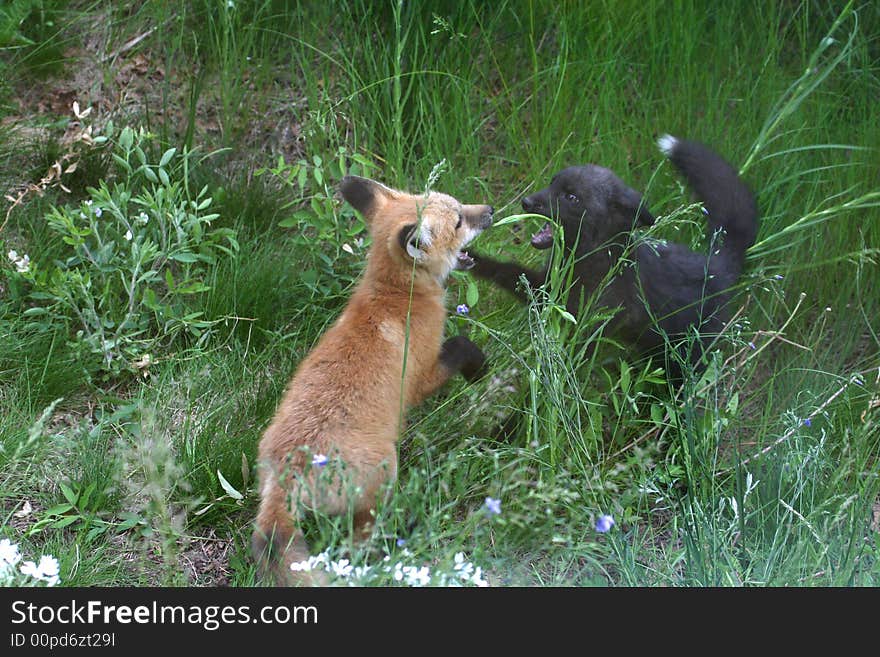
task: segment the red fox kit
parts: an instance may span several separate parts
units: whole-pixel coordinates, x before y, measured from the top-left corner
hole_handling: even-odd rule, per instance
[[[370,528],[371,511],[384,484],[397,478],[396,444],[402,429],[402,413],[419,403],[459,371],[470,381],[478,376],[485,360],[480,348],[463,336],[443,340],[446,311],[444,302],[446,278],[453,268],[469,268],[475,264],[463,248],[492,222],[493,208],[485,205],[464,205],[450,196],[434,192],[413,196],[365,178],[346,176],[340,186],[342,197],[364,216],[372,239],[365,272],[342,314],[297,369],[259,446],[261,501],[252,540],[253,551],[261,568],[281,584],[313,583],[306,575],[291,572],[291,564],[308,558],[308,550],[297,520],[300,507],[332,515],[353,510],[356,533],[363,534]],[[347,479],[345,487],[333,469],[320,477],[325,462],[341,466]]]

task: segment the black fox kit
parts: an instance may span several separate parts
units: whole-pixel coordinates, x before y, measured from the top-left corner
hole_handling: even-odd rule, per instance
[[[729,317],[730,288],[736,283],[742,270],[746,248],[753,244],[757,233],[757,206],[753,195],[732,166],[703,144],[664,135],[657,144],[693,188],[708,214],[708,229],[712,248],[708,256],[674,243],[636,245],[629,257],[635,260],[635,267],[622,267],[601,292],[597,305],[620,309],[609,326],[612,332],[642,352],[653,352],[664,346],[664,333],[675,341],[692,327],[698,329],[705,344],[721,331]],[[582,298],[587,301],[630,244],[630,234],[634,227],[651,225],[655,220],[639,193],[624,184],[611,170],[594,165],[568,167],[555,175],[548,187],[522,199],[523,210],[553,218],[562,228],[565,254],[575,258],[573,285],[568,294],[567,309],[576,316]],[[546,282],[548,270],[534,271],[512,263],[503,263],[475,254],[474,273],[524,297],[516,285],[523,274],[533,288]],[[531,240],[533,247],[544,250],[553,244],[552,228],[549,222]],[[681,358],[696,365],[702,354],[702,346],[688,352],[682,345]],[[673,380],[681,376],[675,363],[669,363]]]
[[[337,515],[352,509],[359,534],[369,529],[371,510],[384,483],[397,477],[396,444],[401,431],[401,411],[422,401],[458,372],[470,379],[477,377],[485,359],[480,349],[463,335],[443,340],[446,311],[444,303],[446,278],[452,269],[472,267],[473,261],[462,249],[492,222],[493,209],[485,205],[465,205],[444,194],[411,195],[363,178],[348,176],[341,182],[341,195],[365,217],[372,239],[365,272],[343,313],[299,366],[259,446],[261,500],[252,542],[254,553],[263,570],[272,574],[277,583],[310,583],[309,575],[292,573],[290,565],[309,556],[296,516],[300,507]],[[324,459],[344,464],[348,488],[319,476]]]

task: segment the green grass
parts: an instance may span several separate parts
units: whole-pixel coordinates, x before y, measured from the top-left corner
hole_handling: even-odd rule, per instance
[[[345,518],[312,518],[306,527],[315,553],[325,548],[358,564],[376,563],[384,552],[441,569],[459,550],[485,569],[492,585],[877,585],[880,581],[880,536],[877,525],[880,404],[880,302],[876,294],[880,220],[876,183],[880,137],[880,12],[874,4],[645,2],[579,3],[519,2],[351,3],[194,2],[115,9],[101,2],[21,3],[26,21],[0,25],[0,183],[14,199],[68,152],[79,166],[39,193],[28,192],[0,223],[0,536],[18,542],[26,555],[55,554],[68,585],[255,584],[248,543],[259,494],[254,483],[256,445],[296,365],[341,310],[363,265],[362,225],[331,197],[342,170],[356,166],[391,185],[419,191],[440,160],[447,164],[435,187],[469,202],[492,202],[501,217],[519,212],[519,199],[568,164],[594,162],[609,167],[644,195],[661,221],[654,233],[701,248],[702,217],[653,142],[663,132],[703,140],[738,165],[758,196],[762,224],[741,285],[742,312],[718,345],[718,362],[704,379],[674,396],[653,369],[602,335],[602,310],[588,306],[573,326],[552,303],[527,307],[481,281],[470,317],[449,317],[448,334],[466,333],[487,351],[492,375],[473,385],[457,380],[412,413],[400,444],[400,478],[377,513],[375,536],[367,546],[349,547]],[[74,322],[38,323],[28,286],[4,255],[12,248],[41,266],[70,254],[45,220],[52,204],[76,206],[103,179],[119,176],[107,149],[70,141],[72,115],[40,100],[89,79],[75,94],[97,136],[108,122],[150,129],[147,158],[154,163],[171,146],[203,153],[182,175],[191,198],[207,184],[217,225],[235,230],[240,249],[203,267],[206,290],[186,297],[186,312],[201,312],[211,331],[170,336],[145,370],[133,368],[105,376],[75,347]],[[536,222],[498,226],[479,238],[478,250],[537,264],[542,258],[524,240]],[[464,302],[469,278],[456,275],[449,286],[448,307]],[[607,535],[595,532],[595,519],[606,512],[618,523]],[[502,513],[491,517],[482,507],[486,497],[501,499]],[[519,418],[512,436],[500,440],[499,428],[510,417]],[[582,358],[584,344],[601,342],[594,358]]]

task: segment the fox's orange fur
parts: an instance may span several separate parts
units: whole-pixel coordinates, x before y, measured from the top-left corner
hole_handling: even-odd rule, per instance
[[[351,176],[344,178],[340,192],[365,218],[373,240],[365,272],[343,313],[301,363],[259,445],[261,500],[253,538],[254,552],[264,571],[272,574],[277,583],[315,583],[308,575],[291,572],[290,564],[307,559],[309,553],[297,521],[300,508],[332,515],[353,511],[356,532],[368,534],[372,510],[384,484],[397,478],[396,444],[402,429],[403,412],[425,399],[458,371],[472,379],[484,363],[481,351],[464,336],[443,340],[446,311],[444,302],[446,277],[454,266],[473,263],[460,249],[491,222],[492,207],[464,205],[444,194],[410,195],[369,180]],[[325,455],[329,460],[327,467],[312,465],[314,455]],[[403,368],[408,316],[409,333],[405,375]]]

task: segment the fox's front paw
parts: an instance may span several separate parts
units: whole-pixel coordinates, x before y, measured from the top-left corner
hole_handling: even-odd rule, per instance
[[[465,336],[455,336],[446,340],[443,345],[440,358],[443,363],[453,372],[459,372],[469,381],[476,381],[486,373],[485,360],[485,355],[478,346]]]

